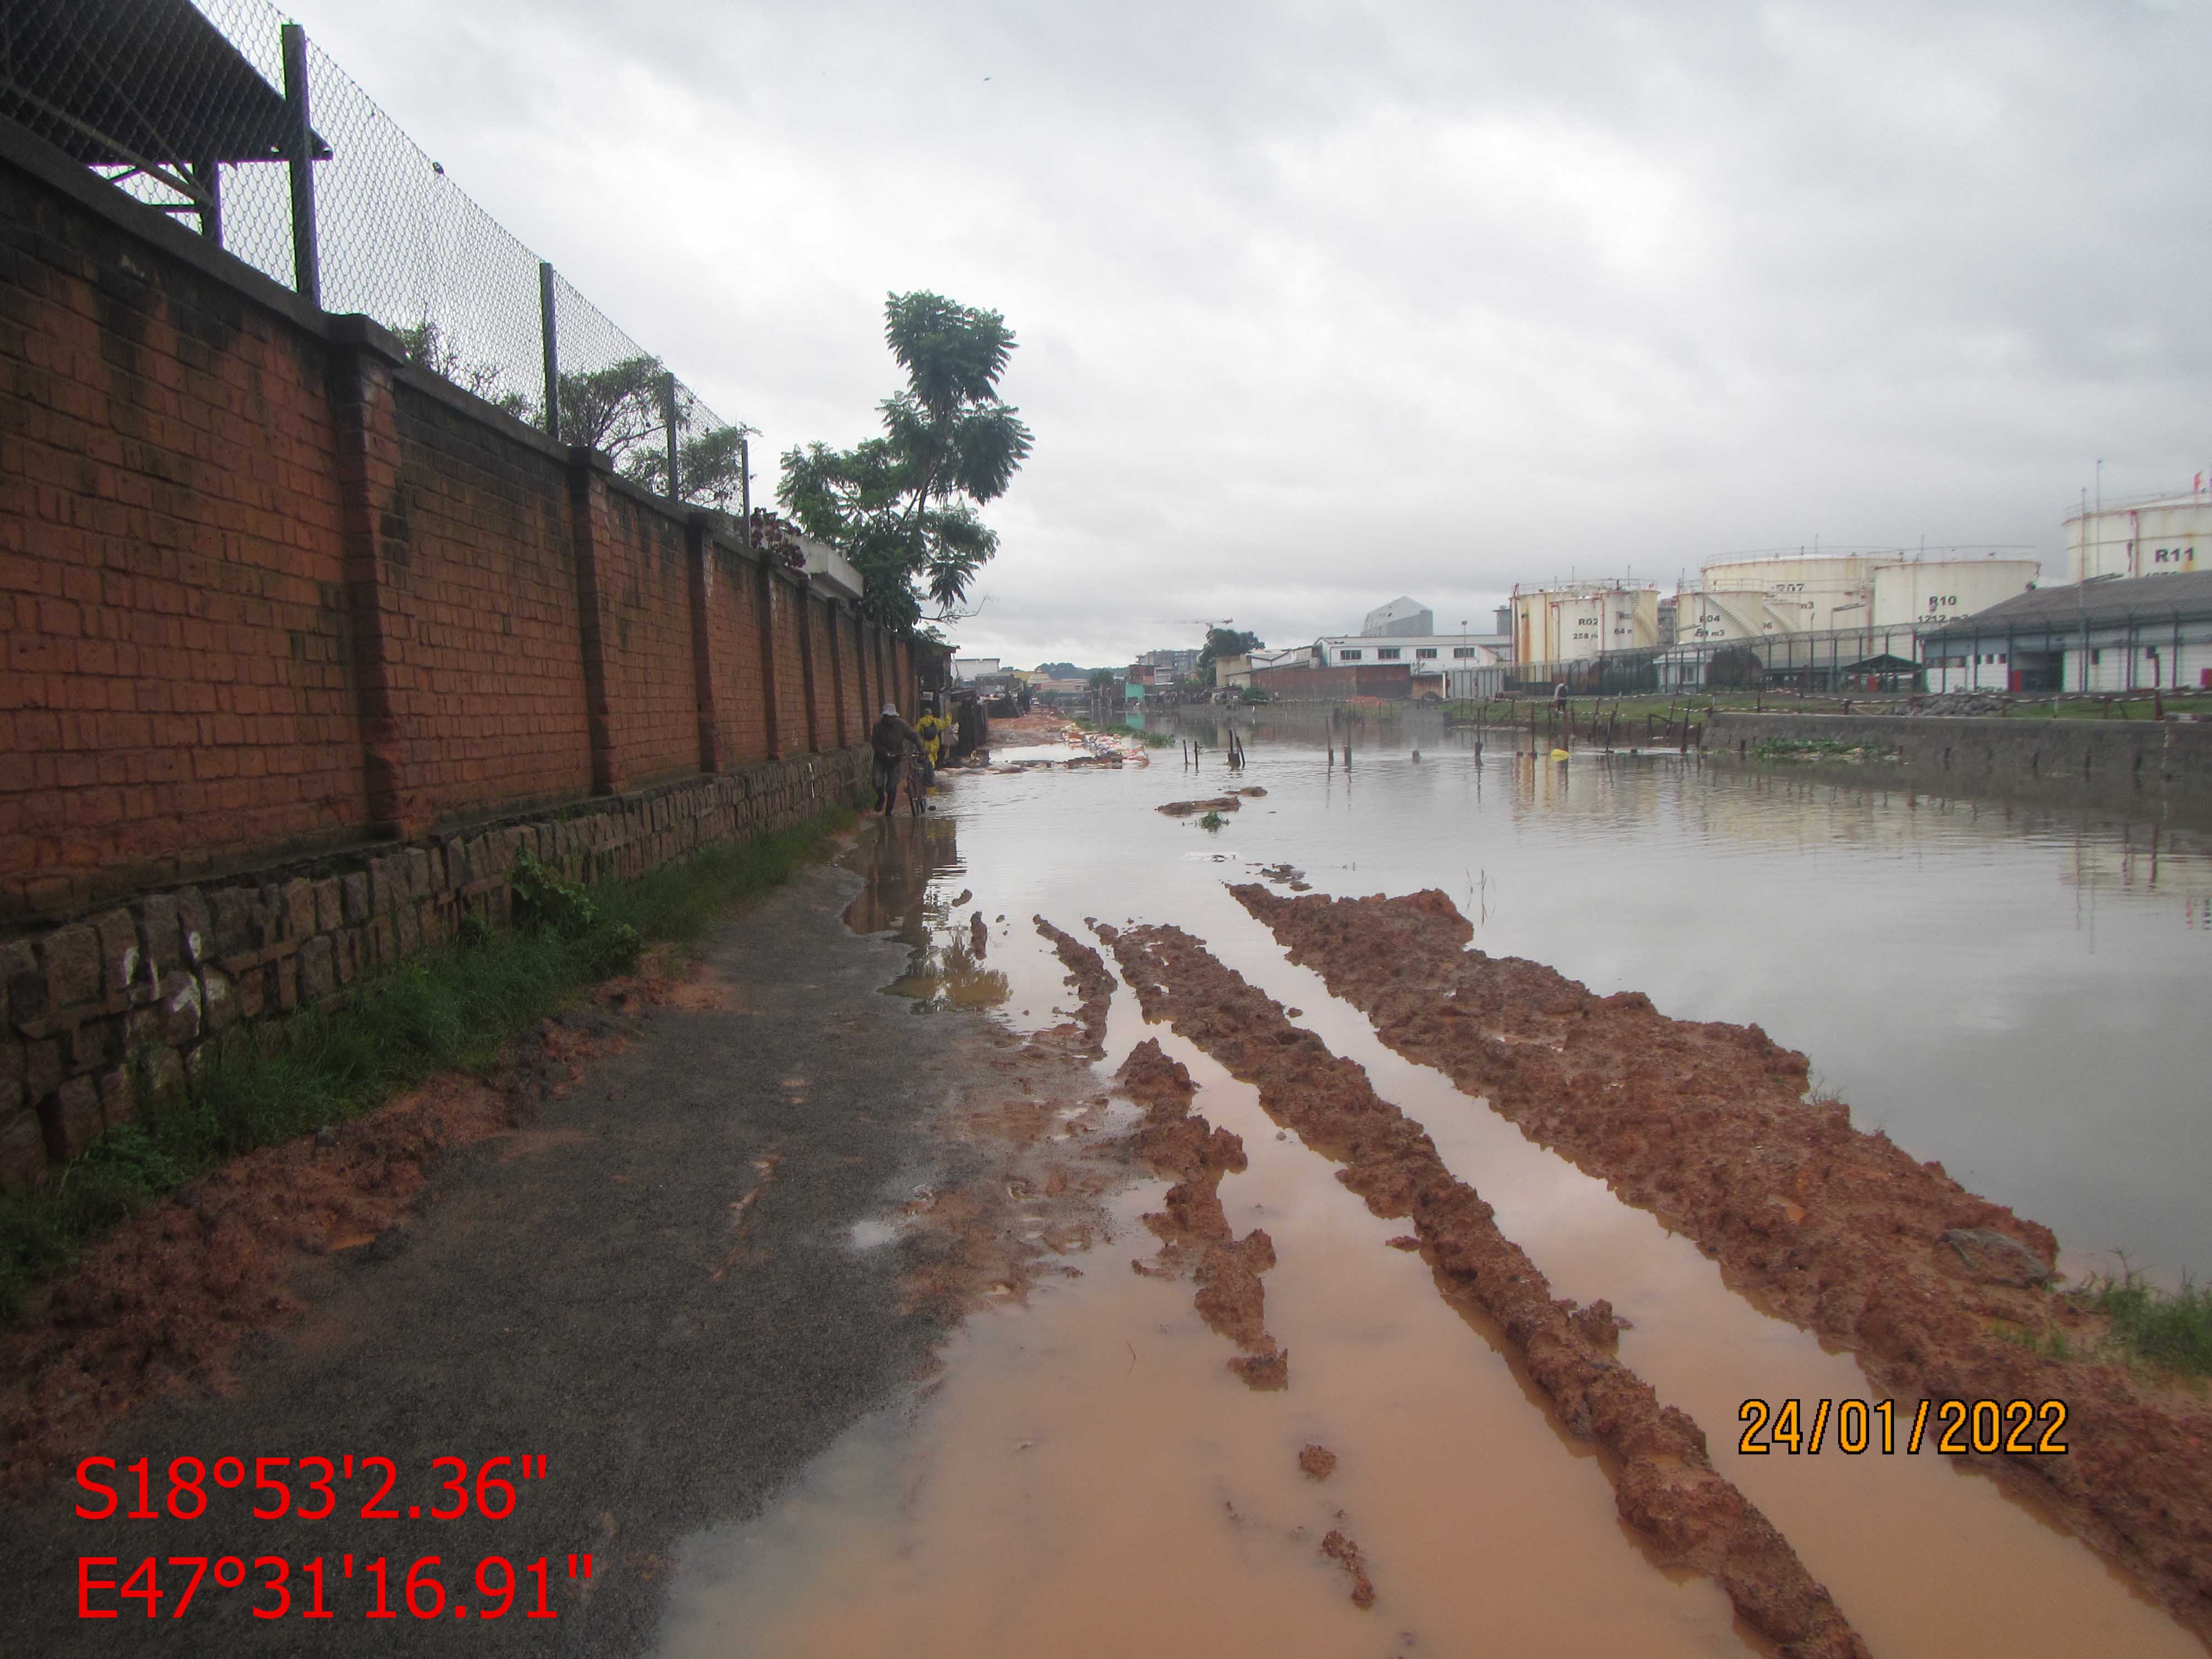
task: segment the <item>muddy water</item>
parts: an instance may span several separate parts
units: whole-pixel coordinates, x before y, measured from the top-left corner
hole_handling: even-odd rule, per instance
[[[1220,1188],[1233,1227],[1266,1226],[1279,1259],[1266,1278],[1268,1327],[1293,1355],[1290,1391],[1250,1394],[1222,1368],[1230,1349],[1191,1312],[1188,1286],[1128,1273],[1152,1242],[1133,1221],[1161,1191],[1147,1182],[1119,1203],[1120,1237],[1079,1260],[1083,1273],[969,1322],[934,1384],[854,1432],[764,1516],[688,1546],[672,1589],[668,1654],[1747,1652],[1718,1592],[1656,1570],[1621,1530],[1597,1462],[1553,1422],[1489,1339],[1443,1306],[1421,1265],[1294,1139],[1279,1139],[1246,1090],[1187,1045],[1163,1037],[1201,1085],[1194,1108],[1244,1138],[1252,1166]],[[1726,1291],[1711,1262],[1425,1070],[1389,1054],[1220,890],[1223,878],[1285,857],[1332,891],[1444,885],[1474,917],[1496,902],[1478,942],[1542,957],[1607,988],[1647,988],[1668,1012],[1759,1018],[1837,1079],[1831,1058],[1763,1006],[1739,1011],[1686,1001],[1735,984],[1729,944],[1694,924],[1687,953],[1709,976],[1638,973],[1644,914],[1604,915],[1617,879],[1551,894],[1537,878],[1592,865],[1594,839],[1681,892],[1719,891],[1735,865],[1792,848],[1860,866],[1845,884],[1942,887],[1930,863],[1982,890],[2000,932],[2047,892],[2023,880],[2066,849],[2045,830],[1997,830],[1920,804],[1884,811],[1802,789],[1729,786],[1674,763],[1553,772],[1450,757],[1358,757],[1351,788],[1310,753],[1255,743],[1243,781],[1268,787],[1216,836],[1149,809],[1231,781],[1210,763],[1195,781],[1167,754],[1147,770],[960,778],[940,819],[892,826],[860,919],[902,933],[914,957],[899,988],[922,1015],[987,1005],[1018,1028],[1054,1024],[1061,975],[1026,919],[1176,920],[1276,995],[1425,1127],[1565,1295],[1608,1297],[1633,1320],[1621,1357],[1708,1429],[1717,1466],[1769,1514],[1879,1654],[2203,1652],[2093,1555],[1987,1480],[1933,1458],[1742,1457],[1730,1450],[1741,1398],[1868,1396],[1857,1366]],[[2156,889],[2086,887],[2100,943],[2166,938],[2174,851]],[[1358,1538],[1376,1580],[1378,1605],[1362,1613],[1316,1544],[1333,1527]],[[1105,1071],[1145,1032],[1126,988],[1115,998]],[[1338,1451],[1337,1474],[1317,1486],[1294,1463],[1308,1440]],[[1846,905],[1821,904],[1830,940],[1850,940]],[[1471,896],[1441,863],[1476,856]],[[1617,956],[1611,981],[1567,953]]]

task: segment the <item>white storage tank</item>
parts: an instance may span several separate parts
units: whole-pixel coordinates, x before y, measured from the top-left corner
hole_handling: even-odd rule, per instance
[[[1932,627],[1985,610],[2034,586],[2040,571],[2039,562],[2031,558],[1996,557],[1930,557],[1878,567],[1874,573],[1874,621],[1880,627]]]
[[[2069,581],[2106,576],[2135,577],[2212,568],[2212,491],[2197,491],[2116,504],[2067,518]]]
[[[1768,633],[1823,632],[1867,628],[1871,617],[1873,572],[1878,564],[1896,562],[1897,553],[1888,550],[1879,554],[1863,553],[1750,555],[1711,561],[1701,568],[1701,586],[1705,593],[1730,592],[1758,594],[1766,600]]]
[[[1516,587],[1512,601],[1514,660],[1522,665],[1589,660],[1602,653],[1656,647],[1658,594],[1656,586],[1607,581]]]
[[[1757,637],[1777,630],[1778,626],[1763,593],[1744,591],[1715,590],[1686,587],[1675,596],[1676,644],[1694,645]]]

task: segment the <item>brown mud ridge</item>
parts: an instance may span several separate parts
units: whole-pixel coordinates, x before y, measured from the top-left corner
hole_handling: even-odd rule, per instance
[[[293,1277],[309,1259],[368,1246],[404,1218],[445,1152],[526,1126],[543,1100],[562,1097],[580,1079],[581,1064],[627,1042],[617,1020],[650,1006],[690,1011],[726,1005],[728,989],[695,973],[674,972],[657,952],[635,974],[607,981],[594,994],[598,1008],[545,1021],[507,1047],[484,1077],[444,1073],[357,1118],[237,1157],[136,1213],[91,1244],[71,1268],[34,1296],[19,1322],[0,1332],[0,1492],[35,1482],[82,1454],[105,1425],[144,1401],[179,1387],[228,1388],[227,1364],[243,1339],[289,1321],[303,1309]],[[512,1137],[517,1156],[536,1149],[532,1132]]]
[[[1918,1164],[1882,1135],[1854,1130],[1844,1103],[1806,1101],[1808,1061],[1752,1027],[1670,1019],[1634,992],[1601,998],[1540,963],[1467,949],[1473,930],[1441,891],[1361,899],[1285,898],[1248,884],[1231,891],[1337,995],[1367,1013],[1387,1046],[1443,1073],[1522,1129],[1717,1257],[1728,1279],[1789,1318],[1851,1347],[1876,1385],[1904,1399],[2063,1401],[2065,1455],[1978,1457],[1976,1461],[2023,1480],[2078,1531],[2139,1571],[2184,1625],[2212,1640],[2212,1397],[2110,1363],[2047,1359],[2021,1341],[2063,1328],[2077,1349],[2098,1337],[2102,1323],[2046,1291],[2057,1247],[2049,1231],[1964,1189],[1936,1164]]]
[[[1570,1302],[1553,1299],[1546,1277],[1496,1226],[1492,1208],[1446,1168],[1427,1134],[1373,1091],[1363,1071],[1287,1020],[1280,1006],[1218,961],[1194,937],[1176,927],[1101,928],[1152,1021],[1165,1018],[1240,1079],[1257,1085],[1261,1108],[1321,1153],[1345,1165],[1337,1177],[1382,1218],[1410,1216],[1447,1299],[1493,1320],[1571,1431],[1609,1450],[1620,1515],[1671,1559],[1705,1572],[1722,1586],[1745,1621],[1795,1659],[1866,1655],[1826,1589],[1810,1577],[1781,1533],[1731,1484],[1711,1468],[1704,1435],[1685,1412],[1660,1404],[1653,1390],[1609,1353]]]
[[[1164,1054],[1156,1039],[1147,1038],[1133,1050],[1115,1077],[1121,1093],[1146,1112],[1133,1144],[1137,1156],[1158,1176],[1176,1181],[1164,1199],[1164,1209],[1143,1218],[1163,1245],[1152,1266],[1132,1260],[1133,1269],[1153,1276],[1188,1274],[1199,1285],[1193,1304],[1208,1326],[1244,1351],[1227,1362],[1228,1368],[1255,1390],[1287,1388],[1289,1356],[1264,1328],[1264,1291],[1259,1275],[1276,1264],[1271,1239],[1256,1227],[1242,1240],[1235,1239],[1217,1191],[1222,1176],[1248,1167],[1241,1138],[1188,1110],[1194,1091],[1186,1067]]]
[[[1162,804],[1155,809],[1161,813],[1173,817],[1187,817],[1211,811],[1219,812],[1240,811],[1242,801],[1233,794],[1203,799],[1178,801]]]
[[[1032,917],[1036,929],[1053,946],[1056,956],[1069,971],[1067,980],[1075,988],[1079,1000],[1074,1033],[1079,1039],[1079,1054],[1093,1060],[1103,1057],[1109,1006],[1115,981],[1095,950],[1037,915]]]

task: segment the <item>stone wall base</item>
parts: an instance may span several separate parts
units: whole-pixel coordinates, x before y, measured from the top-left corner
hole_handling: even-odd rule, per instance
[[[218,883],[150,889],[104,909],[0,940],[0,1190],[19,1194],[82,1152],[103,1129],[134,1120],[143,1096],[178,1086],[210,1041],[238,1024],[281,1015],[337,997],[364,976],[452,939],[471,913],[501,927],[511,913],[510,869],[525,850],[575,881],[627,879],[708,847],[790,827],[858,797],[868,777],[868,749],[859,745],[684,780],[476,827],[281,864]]]

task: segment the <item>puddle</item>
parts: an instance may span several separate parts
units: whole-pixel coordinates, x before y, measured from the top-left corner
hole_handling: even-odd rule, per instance
[[[1877,1654],[1941,1659],[1960,1653],[2200,1655],[2204,1650],[2121,1574],[1993,1480],[1935,1456],[1743,1457],[1735,1449],[1742,1400],[1874,1398],[1856,1363],[1727,1290],[1711,1261],[1429,1071],[1391,1054],[1227,896],[1222,884],[1285,860],[1328,892],[1447,887],[1488,948],[1546,958],[1601,989],[1641,988],[1675,1015],[1758,1020],[1811,1053],[1815,1071],[1913,1151],[1984,1121],[1974,1095],[1923,1102],[1916,1028],[1945,1024],[1973,1051],[1994,1030],[2042,1055],[2126,1016],[2098,1002],[2051,1032],[2033,1016],[2089,984],[2163,1006],[2209,929],[2185,918],[2176,890],[2212,885],[2203,855],[2165,845],[2160,888],[2132,867],[2100,873],[2100,834],[1894,802],[1752,787],[1670,760],[1539,770],[1425,742],[1423,762],[1361,750],[1356,785],[1311,753],[1248,735],[1253,761],[1232,780],[1209,747],[1197,787],[1172,750],[1148,769],[960,777],[939,817],[895,824],[862,861],[853,925],[908,945],[899,989],[922,1007],[975,1007],[1025,1033],[1059,1025],[1076,1001],[1031,913],[1088,939],[1080,919],[1176,921],[1276,997],[1419,1122],[1564,1297],[1607,1298],[1631,1320],[1620,1358],[1705,1429],[1716,1467],[1774,1521]],[[975,1316],[950,1342],[934,1382],[854,1429],[761,1516],[687,1540],[658,1651],[689,1655],[1636,1653],[1757,1652],[1711,1581],[1657,1568],[1615,1517],[1612,1485],[1589,1445],[1564,1434],[1486,1329],[1443,1303],[1420,1257],[1388,1247],[1405,1224],[1378,1220],[1203,1053],[1141,1019],[1125,985],[1110,1003],[1101,1073],[1153,1035],[1200,1085],[1193,1109],[1243,1138],[1249,1165],[1218,1189],[1233,1231],[1267,1229],[1277,1261],[1264,1275],[1267,1328],[1292,1355],[1290,1389],[1255,1395],[1225,1369],[1234,1349],[1192,1311],[1190,1284],[1130,1273],[1156,1243],[1137,1219],[1164,1192],[1144,1180],[1109,1203],[1112,1239],[1065,1259],[1080,1270]],[[2201,1263],[2203,1239],[2167,1201],[2212,1151],[2160,1092],[2206,1059],[2202,1023],[2186,1022],[2135,1055],[2134,1142],[2097,1157],[2144,1186],[2146,1202],[2095,1211],[2111,1234]],[[1267,786],[1229,847],[1151,808],[1234,782]],[[1999,1070],[2020,1137],[2063,1115],[2071,1073],[2012,1058]],[[2040,1218],[2041,1161],[1987,1157],[2028,1195],[1954,1162],[1962,1180]],[[1332,1528],[1357,1539],[1377,1594],[1364,1612],[1320,1544]],[[1849,1030],[1874,1007],[1886,1018],[1841,1056],[1803,1034]],[[1929,910],[1946,926],[1979,918],[1976,951],[1916,930]],[[2044,982],[1988,944],[2039,938]],[[855,1249],[894,1243],[894,1225],[869,1220],[851,1231]],[[1309,1443],[1339,1456],[1325,1483],[1297,1468]],[[1809,938],[1827,957],[1797,977]],[[1900,958],[1899,915],[1917,928]],[[1972,958],[1978,981],[1942,971]]]

